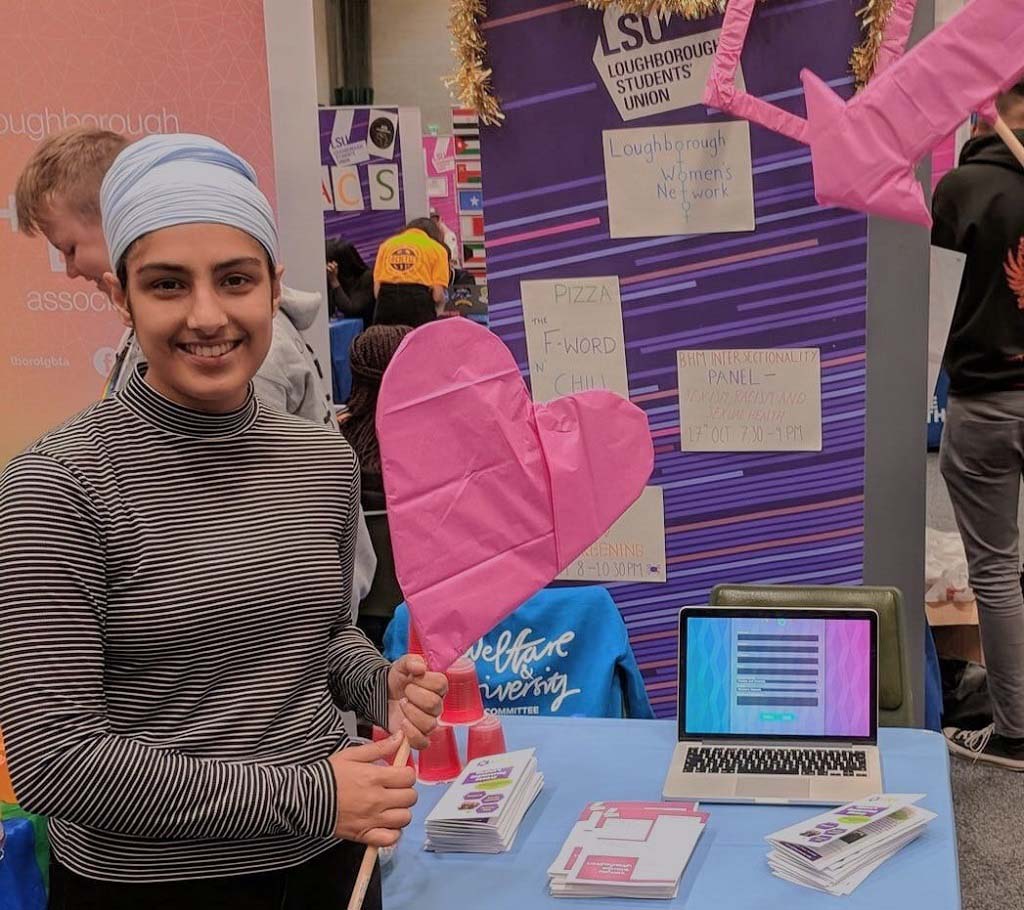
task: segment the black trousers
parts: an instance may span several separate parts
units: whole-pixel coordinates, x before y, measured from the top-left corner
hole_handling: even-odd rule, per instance
[[[424,285],[383,283],[378,294],[375,315],[375,325],[406,325],[415,328],[433,321],[437,318],[435,306],[430,288]]]
[[[50,910],[208,910],[345,910],[365,851],[365,845],[343,841],[306,863],[289,869],[220,879],[137,884],[104,882],[83,877],[66,868],[54,854],[50,868]],[[382,910],[380,868],[377,864],[363,904],[364,910]]]

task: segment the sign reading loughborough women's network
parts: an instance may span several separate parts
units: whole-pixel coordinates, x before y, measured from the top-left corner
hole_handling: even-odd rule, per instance
[[[719,29],[684,36],[680,30],[688,24],[680,17],[624,13],[616,7],[606,9],[593,56],[593,62],[622,119],[629,121],[702,103],[703,90],[718,44]],[[737,85],[743,87],[742,71],[737,70]]]

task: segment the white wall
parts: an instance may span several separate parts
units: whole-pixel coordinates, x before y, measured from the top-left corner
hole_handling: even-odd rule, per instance
[[[451,128],[450,109],[452,102],[449,92],[441,80],[454,69],[454,59],[451,53],[448,29],[448,0],[371,0],[370,9],[371,20],[372,76],[375,103],[418,107],[421,111],[424,133],[435,124],[441,133],[449,133]]]
[[[264,10],[276,179],[278,224],[281,242],[281,258],[286,267],[285,285],[304,291],[319,291],[326,300],[326,278],[324,266],[324,232],[319,180],[320,158],[317,107],[313,5],[285,0],[264,0]],[[323,366],[331,364],[326,305],[321,308],[316,321],[304,334]]]
[[[328,0],[312,0],[315,46],[317,102],[322,105],[330,105],[333,100],[331,96],[330,58],[327,23]]]

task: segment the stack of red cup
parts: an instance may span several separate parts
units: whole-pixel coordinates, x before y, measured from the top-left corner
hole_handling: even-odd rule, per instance
[[[419,753],[418,776],[422,782],[450,781],[457,778],[462,769],[455,732],[457,726],[468,726],[467,762],[485,756],[505,753],[506,749],[500,717],[485,714],[475,664],[470,658],[462,657],[454,662],[446,672],[448,690],[444,700],[439,725],[431,735],[428,747]],[[414,627],[410,624],[410,654],[419,643],[415,636]]]

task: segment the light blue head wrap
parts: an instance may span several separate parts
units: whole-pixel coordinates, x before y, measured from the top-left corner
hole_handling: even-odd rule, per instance
[[[235,227],[251,235],[265,247],[275,264],[278,260],[278,237],[272,209],[266,197],[258,187],[256,173],[245,160],[220,143],[206,136],[190,134],[150,135],[126,147],[115,160],[102,183],[100,200],[103,228],[112,264],[116,267],[131,244],[143,235],[162,228],[189,223],[213,223]]]

